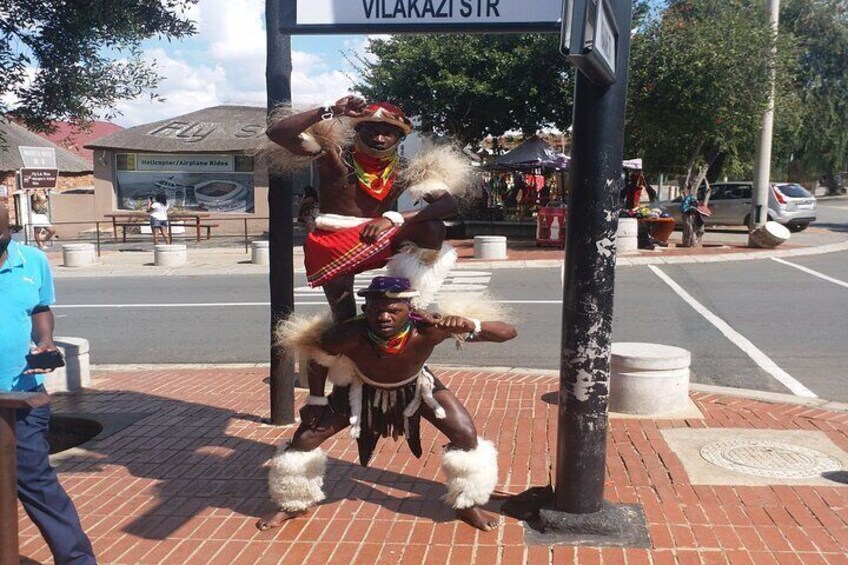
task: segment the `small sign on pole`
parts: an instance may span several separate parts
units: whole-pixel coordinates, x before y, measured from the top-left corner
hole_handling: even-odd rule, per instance
[[[53,169],[57,168],[55,149],[51,147],[23,146],[18,147],[22,159],[24,168],[48,168]]]
[[[616,65],[619,31],[612,11],[611,0],[565,0],[563,4],[560,50],[582,72],[596,85],[605,86],[613,84],[616,80]]]
[[[21,188],[26,190],[37,189],[53,189],[57,187],[58,169],[52,168],[20,168]]]

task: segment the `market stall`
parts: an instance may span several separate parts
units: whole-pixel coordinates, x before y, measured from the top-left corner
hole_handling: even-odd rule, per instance
[[[625,184],[621,196],[621,217],[636,218],[638,222],[638,240],[640,248],[651,248],[655,245],[665,246],[675,226],[675,222],[668,213],[658,208],[641,205],[642,194],[648,193],[651,202],[656,201],[656,194],[647,182],[643,173],[641,159],[632,159],[624,162],[623,167],[625,174]]]
[[[564,172],[568,162],[568,157],[553,150],[550,145],[536,137],[524,142],[514,149],[487,162],[481,169],[483,196],[478,207],[465,217],[468,223],[485,222],[516,234],[522,234],[522,226],[527,227],[524,236],[535,234],[538,243],[542,237],[546,244],[563,246],[564,238],[564,203],[566,195]],[[540,234],[539,223],[540,216],[545,224]]]

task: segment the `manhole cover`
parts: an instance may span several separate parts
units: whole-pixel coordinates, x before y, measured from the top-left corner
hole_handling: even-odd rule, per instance
[[[790,444],[766,441],[729,440],[709,443],[700,450],[700,454],[703,459],[720,467],[755,476],[790,479],[804,479],[820,477],[823,473],[841,470],[841,462],[822,452]]]
[[[50,455],[62,452],[82,444],[92,439],[100,433],[103,429],[103,425],[96,421],[90,419],[71,417],[60,415],[53,415],[49,425],[47,437]]]

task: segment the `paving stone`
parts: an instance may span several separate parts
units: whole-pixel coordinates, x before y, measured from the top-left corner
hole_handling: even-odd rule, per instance
[[[846,563],[848,488],[837,480],[813,484],[695,484],[669,437],[676,433],[701,433],[713,438],[752,429],[776,442],[784,432],[797,437],[823,436],[838,449],[848,444],[848,418],[825,409],[725,396],[714,391],[691,395],[705,419],[613,420],[608,444],[607,499],[644,505],[653,547],[649,549],[619,549],[526,544],[523,526],[511,518],[501,518],[501,527],[490,533],[477,532],[453,519],[453,513],[438,500],[445,490],[439,464],[443,438],[429,425],[422,426],[423,458],[415,461],[402,443],[382,440],[375,453],[375,462],[368,470],[358,466],[355,443],[343,433],[324,444],[331,462],[324,486],[331,497],[310,515],[287,522],[278,531],[260,532],[253,527],[259,515],[272,509],[265,495],[268,459],[293,430],[260,425],[255,421],[268,415],[268,388],[262,381],[266,368],[97,372],[91,389],[81,396],[54,395],[54,411],[142,415],[134,423],[87,448],[85,454],[58,462],[60,479],[76,502],[102,563],[322,563],[340,561],[355,563],[554,563],[695,564]],[[466,404],[482,433],[498,443],[502,491],[515,492],[547,482],[555,456],[557,407],[540,399],[556,390],[558,377],[529,371],[441,370],[440,377]],[[49,551],[27,517],[20,510],[21,556],[40,562],[49,560]],[[305,391],[297,390],[297,402],[303,402]]]

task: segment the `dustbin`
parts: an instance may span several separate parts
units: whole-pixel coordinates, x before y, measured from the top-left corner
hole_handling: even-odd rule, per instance
[[[537,217],[536,246],[547,246],[564,248],[565,240],[566,222],[567,209],[562,207],[543,207],[538,210]]]

